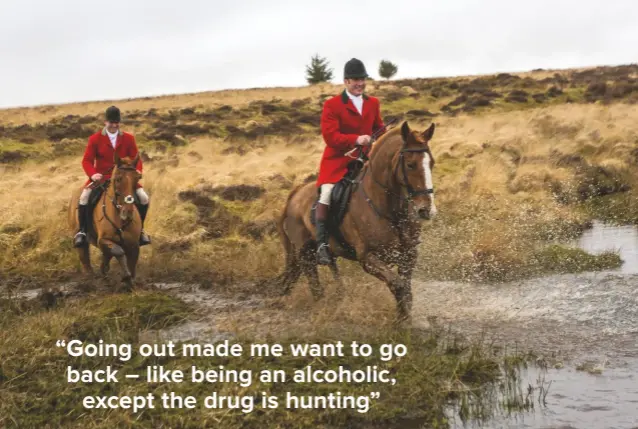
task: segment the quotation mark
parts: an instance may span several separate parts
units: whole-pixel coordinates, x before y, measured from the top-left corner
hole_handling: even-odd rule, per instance
[[[56,346],[59,347],[64,347],[66,346],[66,342],[63,340],[59,340],[56,342]]]
[[[370,395],[372,399],[379,399],[380,397],[380,393],[378,392],[371,392]]]

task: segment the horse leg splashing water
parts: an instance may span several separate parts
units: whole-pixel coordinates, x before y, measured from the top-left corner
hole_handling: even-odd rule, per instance
[[[89,223],[93,226],[92,231],[87,235],[89,244],[83,247],[78,248],[79,257],[85,273],[92,276],[93,272],[90,261],[89,245],[93,245],[101,250],[102,254],[101,273],[105,276],[108,272],[111,259],[116,258],[119,263],[122,274],[122,280],[128,289],[132,288],[136,275],[136,269],[139,256],[139,239],[142,227],[141,218],[137,209],[134,198],[136,186],[141,177],[136,168],[139,155],[134,159],[122,158],[115,154],[115,164],[112,176],[98,203],[92,210]],[[78,196],[82,189],[75,192],[69,207],[69,221],[72,232],[78,229]]]
[[[348,210],[339,229],[347,243],[355,249],[357,255],[352,258],[334,237],[330,237],[330,247],[335,258],[341,257],[358,261],[364,271],[385,282],[396,299],[398,321],[407,321],[410,317],[412,301],[411,279],[416,260],[422,222],[436,216],[432,178],[434,159],[430,150],[429,143],[434,133],[434,123],[424,132],[413,131],[405,121],[401,126],[386,133],[375,143],[370,153],[368,161],[357,178],[358,183],[353,191]],[[315,255],[316,243],[316,231],[311,221],[311,208],[316,199],[315,184],[309,183],[297,187],[291,191],[278,224],[278,228],[286,256],[285,272],[276,280],[283,286],[282,293],[287,295],[303,272],[308,278],[314,297],[319,300],[323,295],[323,289],[318,280]],[[398,274],[392,271],[391,265],[398,266]],[[331,269],[337,277],[336,265]]]

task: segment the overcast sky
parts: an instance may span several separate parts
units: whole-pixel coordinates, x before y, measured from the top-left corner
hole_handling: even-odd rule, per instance
[[[354,56],[363,60],[371,76],[378,77],[378,62],[385,58],[399,64],[397,78],[453,75],[638,62],[638,0],[632,0],[448,0],[435,2],[427,0],[369,0],[356,2],[349,0],[238,0],[101,0],[0,0],[0,107],[110,99],[234,88],[305,85],[305,67],[314,53],[327,57],[334,69],[334,82],[342,82],[344,62]]]

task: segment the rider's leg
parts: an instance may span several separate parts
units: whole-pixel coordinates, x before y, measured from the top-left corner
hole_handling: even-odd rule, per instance
[[[149,237],[144,230],[144,223],[147,213],[149,205],[150,200],[148,196],[142,187],[138,187],[136,192],[139,202],[137,206],[141,218],[142,224],[142,229],[139,243],[141,246],[146,245],[151,243],[150,235]]]
[[[85,187],[80,195],[78,209],[79,230],[76,234],[74,238],[74,247],[81,247],[87,243],[86,237],[88,218],[88,206],[89,198],[92,190],[93,189],[89,187]]]
[[[326,226],[326,221],[328,217],[330,202],[330,197],[334,184],[322,184],[320,190],[320,196],[319,201],[316,207],[316,219],[317,241],[318,245],[317,252],[317,263],[323,265],[329,265],[332,261],[332,257],[330,253],[328,244],[329,240],[328,233]]]

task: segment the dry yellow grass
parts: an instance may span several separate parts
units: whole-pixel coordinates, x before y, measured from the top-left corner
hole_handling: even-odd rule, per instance
[[[422,259],[426,263],[442,252],[449,256],[435,265],[440,276],[458,269],[458,264],[474,263],[489,248],[506,259],[525,258],[524,248],[532,244],[524,239],[536,228],[559,224],[582,224],[583,215],[557,202],[551,188],[557,184],[577,186],[574,170],[559,163],[562,155],[582,155],[588,162],[626,175],[638,133],[634,108],[616,103],[610,106],[586,105],[567,105],[474,116],[441,117],[436,120],[438,127],[431,147],[438,163],[433,174],[441,218],[424,227],[428,237]],[[155,240],[154,245],[143,250],[140,264],[143,273],[156,276],[195,273],[215,273],[225,279],[261,278],[277,274],[283,260],[277,236],[256,241],[236,233],[214,240],[202,239],[204,228],[197,224],[196,207],[179,199],[180,191],[244,184],[265,188],[264,197],[249,203],[222,201],[226,209],[244,221],[272,221],[281,209],[290,188],[316,172],[323,147],[322,139],[317,139],[293,144],[282,138],[242,155],[223,152],[234,143],[205,138],[165,153],[148,153],[164,159],[146,163],[143,184],[153,199],[146,228]],[[52,276],[70,272],[77,262],[65,220],[65,208],[72,189],[85,181],[79,155],[42,163],[28,162],[18,167],[7,167],[1,172],[0,216],[4,233],[0,234],[0,268],[7,273],[26,275],[30,272],[48,273]],[[188,243],[191,248],[181,251],[160,251],[162,245]]]
[[[505,103],[506,110],[490,109],[469,115],[457,112],[436,117],[437,128],[431,148],[437,160],[434,177],[439,218],[424,225],[416,278],[496,280],[563,270],[598,269],[618,265],[617,257],[592,256],[547,244],[576,236],[593,214],[583,209],[582,200],[590,196],[606,212],[628,213],[637,205],[631,191],[638,183],[631,171],[638,155],[638,117],[632,105],[566,104],[540,107],[531,101],[525,104]],[[233,113],[237,116],[214,125],[249,129],[276,121],[291,113],[302,113],[307,138],[271,137],[264,141],[211,138],[211,130],[187,135],[188,145],[175,147],[161,143],[162,138],[145,138],[144,149],[153,161],[146,162],[143,182],[152,199],[146,227],[155,242],[142,250],[139,273],[143,279],[163,281],[196,281],[213,289],[212,297],[218,297],[222,285],[241,297],[261,293],[252,281],[271,277],[282,270],[283,256],[277,235],[268,233],[291,188],[316,173],[324,143],[307,118],[317,112],[309,108],[267,116],[257,108]],[[330,338],[391,342],[410,340],[386,333],[395,316],[395,301],[388,289],[353,263],[341,263],[347,291],[342,301],[333,300],[334,284],[327,284],[327,299],[315,304],[303,280],[286,299],[262,298],[259,308],[244,307],[233,297],[233,305],[218,311],[208,308],[190,309],[168,293],[139,290],[125,296],[106,293],[102,289],[44,312],[38,304],[0,299],[0,345],[17,343],[18,347],[0,347],[8,364],[0,367],[0,381],[5,377],[8,400],[0,403],[0,422],[20,420],[27,426],[47,424],[107,428],[131,418],[121,413],[78,414],[78,397],[90,391],[83,388],[70,390],[56,381],[68,362],[46,343],[51,338],[76,337],[138,343],[153,329],[200,316],[210,325],[249,339],[268,337],[282,343],[298,339],[320,342]],[[15,133],[0,143],[0,153],[46,151],[49,156],[22,162],[0,158],[0,280],[44,283],[74,276],[79,265],[66,222],[66,207],[71,191],[86,180],[80,165],[81,138],[51,146],[49,130],[30,143],[29,126],[26,132]],[[496,363],[472,347],[463,353],[436,335],[423,341],[418,335],[408,342],[411,352],[397,369],[404,379],[368,418],[375,423],[410,414],[426,403],[425,418],[439,421],[438,411],[462,385],[496,377]],[[224,104],[239,106],[258,100],[298,100],[336,92],[340,86],[325,85],[316,87],[215,92],[116,102],[126,111],[139,111],[141,122],[130,128],[140,135],[162,130],[170,115],[152,118],[143,115],[152,107],[164,112],[191,107],[209,115],[209,108]],[[67,115],[101,115],[107,102],[4,110],[0,123],[32,124]],[[406,97],[385,104],[390,113],[441,106],[458,95],[457,91],[436,100],[428,88],[402,88],[403,93],[423,95],[414,99]],[[138,424],[204,424],[210,421],[209,413],[149,413],[139,416]],[[264,193],[250,201],[227,200],[218,190],[231,190],[238,185],[249,185]],[[279,424],[282,418],[274,412],[260,415],[261,421],[226,413],[224,417],[245,426]],[[295,414],[292,424],[319,427],[331,419],[315,413]],[[397,91],[392,83],[374,83],[370,91]],[[548,70],[517,74],[540,79],[554,75]],[[412,125],[424,129],[430,122],[422,115],[410,120]],[[202,116],[184,114],[188,125],[202,125]],[[602,193],[622,198],[610,206]],[[213,207],[195,205],[191,194]],[[323,281],[330,277],[326,270],[319,270]],[[176,391],[194,392],[185,384]],[[177,360],[178,365],[193,364],[188,360]],[[504,95],[513,88],[497,88]],[[137,387],[123,386],[129,393]],[[129,370],[142,370],[135,363]],[[175,121],[168,132],[177,130]]]

